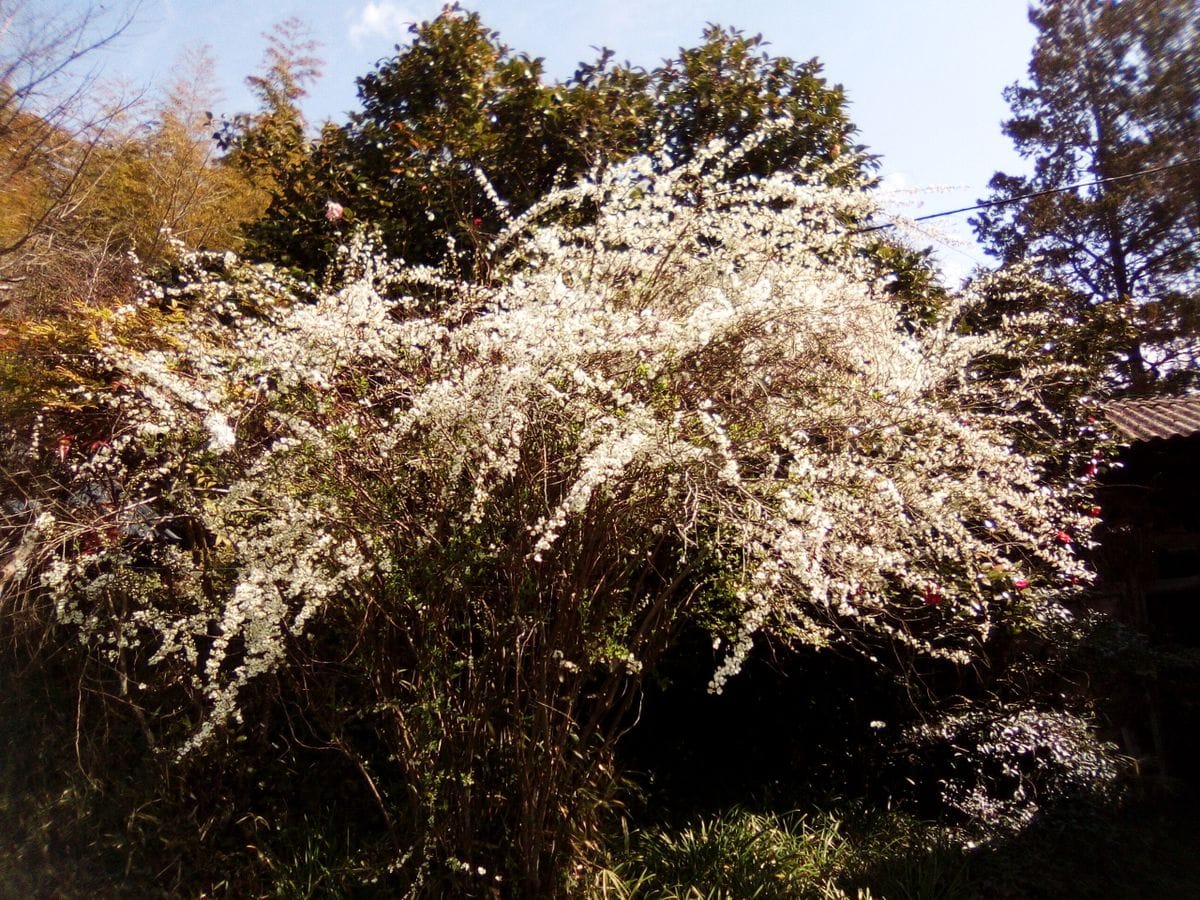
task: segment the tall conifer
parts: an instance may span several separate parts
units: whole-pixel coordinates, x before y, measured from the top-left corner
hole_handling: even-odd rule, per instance
[[[972,222],[986,249],[1005,263],[1032,260],[1041,273],[1071,290],[1053,312],[1069,324],[1085,324],[1086,354],[1104,356],[1112,390],[1139,393],[1183,388],[1196,381],[1198,301],[1200,292],[1200,14],[1191,0],[1038,0],[1029,15],[1038,32],[1026,82],[1013,85],[1005,92],[1013,113],[1003,129],[1032,167],[1031,175],[995,174],[990,200],[1024,198],[986,211]]]

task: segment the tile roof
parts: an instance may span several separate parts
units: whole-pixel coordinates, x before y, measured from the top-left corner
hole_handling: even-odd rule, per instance
[[[1200,396],[1169,399],[1119,401],[1111,404],[1105,410],[1107,418],[1123,435],[1135,441],[1184,437],[1200,434]]]

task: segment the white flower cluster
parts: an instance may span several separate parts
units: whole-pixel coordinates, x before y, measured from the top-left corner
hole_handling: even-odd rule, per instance
[[[1042,807],[1061,799],[1109,795],[1117,789],[1121,763],[1114,746],[1097,740],[1086,720],[1066,712],[1017,707],[992,711],[978,711],[950,717],[920,730],[914,737],[922,747],[951,747],[954,757],[953,773],[941,781],[942,801],[965,817],[976,826],[991,830],[1016,831],[1028,824]]]
[[[125,474],[116,519],[128,539],[135,508],[191,517],[208,543],[194,545],[195,567],[224,574],[188,602],[162,591],[131,618],[159,641],[155,660],[190,659],[215,711],[193,744],[235,715],[239,687],[282,663],[288,643],[325,604],[358,591],[370,572],[389,571],[444,541],[447,532],[493,535],[481,552],[505,571],[495,584],[538,584],[546,614],[580,596],[628,598],[602,620],[622,632],[593,642],[639,668],[653,628],[685,614],[698,589],[689,566],[705,554],[720,558],[733,618],[729,652],[712,681],[716,691],[737,671],[759,632],[818,645],[896,641],[921,652],[965,660],[1000,616],[1031,622],[1059,613],[1052,598],[1063,580],[1088,577],[1071,549],[1087,540],[1089,524],[1040,483],[1037,465],[1012,450],[999,421],[964,409],[983,389],[964,386],[963,369],[994,345],[943,329],[914,337],[898,325],[895,303],[846,224],[870,210],[866,193],[783,176],[726,181],[736,149],[677,167],[638,158],[548,199],[497,236],[486,284],[378,259],[363,241],[345,251],[351,279],[342,289],[316,293],[269,270],[232,263],[169,293],[184,322],[165,326],[156,350],[114,345],[109,358],[132,388],[119,404],[143,461],[175,455],[171,475]],[[109,566],[79,562],[64,542],[43,556],[46,588],[78,597]],[[377,517],[350,516],[343,496]]]

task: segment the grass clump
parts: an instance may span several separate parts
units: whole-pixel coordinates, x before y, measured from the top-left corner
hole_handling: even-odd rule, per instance
[[[929,897],[950,898],[974,896],[967,873],[965,851],[949,842],[936,827],[897,815],[778,812],[762,812],[736,808],[692,820],[678,827],[664,825],[625,835],[606,866],[593,873],[586,896],[608,900],[726,900],[812,897],[827,900],[880,897]]]

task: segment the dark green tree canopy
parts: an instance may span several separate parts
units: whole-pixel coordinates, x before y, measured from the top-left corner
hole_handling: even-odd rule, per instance
[[[873,164],[852,141],[855,132],[841,87],[827,85],[815,60],[803,63],[765,53],[763,39],[711,25],[700,44],[651,71],[613,62],[613,51],[605,50],[563,82],[546,79],[542,60],[511,50],[473,13],[448,5],[437,18],[412,27],[412,40],[358,81],[361,107],[343,127],[327,128],[268,214],[269,223],[288,223],[260,248],[263,255],[311,270],[320,269],[341,239],[338,232],[356,221],[378,226],[390,251],[414,263],[441,260],[451,242],[464,265],[501,223],[479,175],[483,174],[513,213],[524,211],[555,185],[639,152],[665,150],[678,162],[716,138],[739,141],[768,118],[790,117],[795,126],[753,151],[736,175],[809,168],[843,158],[833,178],[851,181]],[[324,211],[331,201],[339,212],[333,225],[324,221]]]
[[[362,108],[333,140],[333,172],[338,199],[359,218],[379,225],[391,250],[417,262],[440,258],[451,236],[466,250],[497,225],[495,211],[475,172],[484,173],[501,197],[516,210],[523,210],[544,194],[560,173],[573,177],[606,157],[628,155],[642,144],[651,109],[644,74],[628,67],[610,67],[607,53],[594,65],[584,66],[565,84],[545,83],[542,61],[510,50],[473,14],[449,7],[434,20],[414,27],[411,43],[358,82]]]
[[[765,120],[787,116],[796,124],[755,151],[745,163],[745,171],[758,175],[832,161],[848,150],[861,153],[864,148],[852,146],[851,139],[857,129],[849,120],[842,86],[829,86],[821,76],[822,67],[815,58],[803,63],[766,53],[761,35],[749,37],[737,30],[708,26],[698,47],[680,50],[678,56],[654,71],[652,79],[658,122],[669,153],[685,159],[714,139],[722,138],[735,142],[754,132]]]
[[[300,105],[311,83],[319,77],[323,63],[317,55],[318,46],[299,19],[291,18],[276,25],[266,36],[267,45],[261,70],[245,80],[260,105],[257,112],[223,121],[215,136],[219,146],[227,151],[227,161],[241,169],[269,198],[268,214],[248,227],[246,237],[251,251],[291,264],[297,250],[325,230],[318,196],[322,193],[317,182],[307,123]]]
[[[308,94],[308,85],[319,77],[323,62],[315,55],[318,44],[309,38],[302,21],[292,18],[279,23],[266,37],[267,46],[261,71],[246,78],[246,84],[259,100],[259,113],[244,118],[228,137],[232,160],[246,169],[269,190],[288,179],[289,173],[299,165],[305,150],[307,124],[299,103]]]
[[[1182,387],[1194,379],[1200,256],[1200,42],[1200,8],[1186,0],[1040,0],[1029,14],[1039,33],[1030,64],[1028,81],[1005,91],[1014,115],[1003,127],[1034,171],[1028,177],[997,173],[991,183],[993,201],[1094,182],[1086,187],[1035,196],[988,210],[972,222],[989,253],[1008,264],[1037,258],[1039,271],[1073,291],[1073,309],[1054,311],[1093,325],[1090,352],[1105,356],[1113,389],[1144,392]]]

